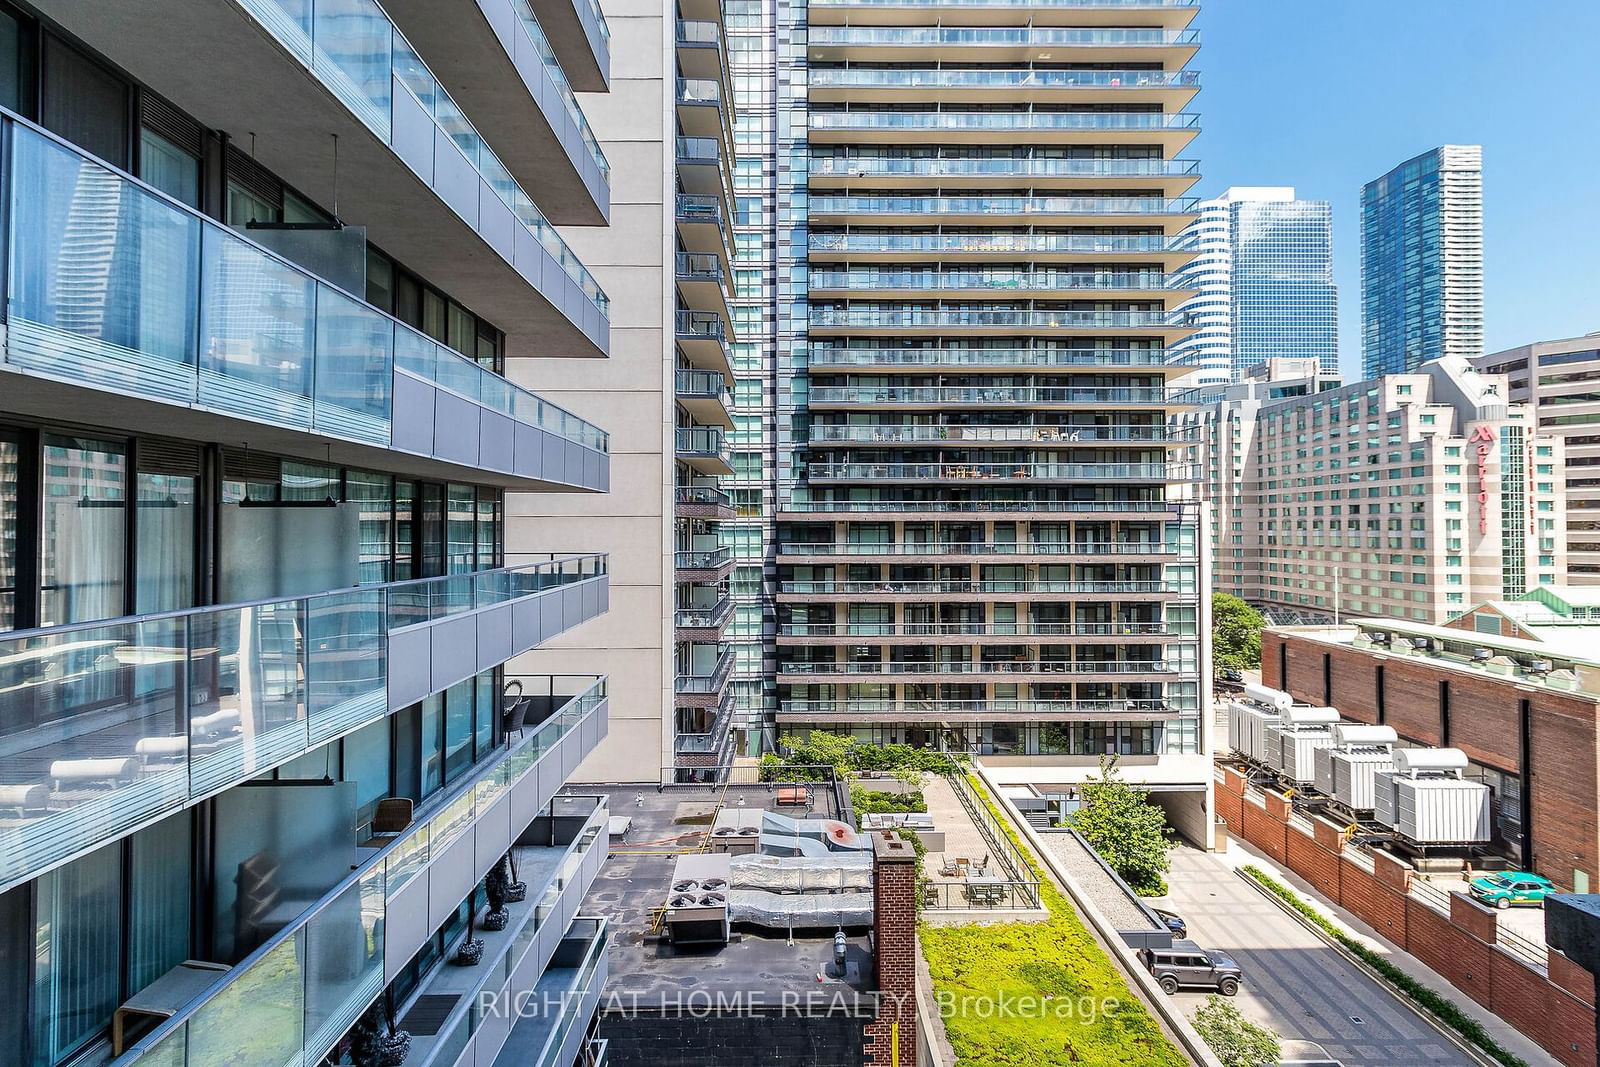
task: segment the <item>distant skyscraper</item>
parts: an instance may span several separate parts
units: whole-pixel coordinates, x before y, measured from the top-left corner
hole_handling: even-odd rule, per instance
[[[1446,145],[1413,158],[1363,187],[1361,255],[1362,273],[1363,364],[1365,378],[1410,371],[1422,363],[1446,355],[1477,357],[1483,352],[1483,288],[1481,146]]]
[[[1174,346],[1177,361],[1200,369],[1192,384],[1199,387],[1215,387],[1238,381],[1252,368],[1274,358],[1311,358],[1325,371],[1337,372],[1337,297],[1332,275],[1331,210],[1327,202],[1296,199],[1293,187],[1233,187],[1219,198],[1201,203],[1201,217],[1179,236],[1180,247],[1198,254],[1184,270],[1184,282],[1200,292],[1181,307],[1199,332]]]

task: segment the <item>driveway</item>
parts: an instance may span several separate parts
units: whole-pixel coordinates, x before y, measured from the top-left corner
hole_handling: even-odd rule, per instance
[[[1422,1065],[1477,1067],[1455,1045],[1309,930],[1251,886],[1219,858],[1186,846],[1174,852],[1169,897],[1151,902],[1180,914],[1187,921],[1190,938],[1203,946],[1222,950],[1234,957],[1244,971],[1244,983],[1234,1002],[1249,1019],[1274,1028],[1283,1038],[1316,1041],[1347,1067],[1416,1067]],[[1205,993],[1183,991],[1174,998],[1189,1015],[1205,1001]]]

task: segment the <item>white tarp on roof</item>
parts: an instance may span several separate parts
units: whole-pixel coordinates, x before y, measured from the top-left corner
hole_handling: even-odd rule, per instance
[[[850,890],[871,890],[873,883],[873,858],[865,853],[839,853],[826,857],[794,857],[753,854],[734,857],[730,864],[730,883],[733,889],[750,889],[786,893]]]
[[[852,927],[871,926],[873,921],[873,895],[868,893],[806,894],[781,894],[755,890],[731,890],[728,895],[728,916],[731,923],[745,922],[776,929]]]

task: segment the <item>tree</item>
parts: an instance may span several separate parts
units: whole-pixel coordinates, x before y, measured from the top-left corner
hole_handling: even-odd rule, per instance
[[[1265,621],[1261,613],[1236,596],[1215,592],[1212,597],[1213,656],[1215,668],[1242,670],[1259,668],[1261,664],[1261,634]]]
[[[1282,1054],[1280,1039],[1276,1033],[1245,1018],[1235,1005],[1213,993],[1195,1013],[1193,1019],[1196,1030],[1226,1067],[1261,1067],[1278,1063]]]
[[[1141,790],[1137,790],[1119,777],[1116,756],[1103,756],[1100,765],[1100,778],[1088,780],[1082,788],[1082,805],[1073,816],[1072,824],[1094,850],[1140,895],[1162,895],[1167,891],[1164,876],[1170,867],[1169,849],[1164,812]]]

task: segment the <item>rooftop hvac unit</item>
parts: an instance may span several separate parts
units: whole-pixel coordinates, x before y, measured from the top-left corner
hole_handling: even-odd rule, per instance
[[[1327,796],[1337,798],[1338,789],[1332,757],[1336,750],[1348,751],[1363,748],[1380,751],[1392,750],[1399,737],[1391,727],[1354,723],[1338,723],[1331,728],[1332,744],[1317,751],[1314,757],[1314,784],[1317,791]]]
[[[1310,786],[1315,780],[1315,753],[1333,744],[1338,714],[1333,708],[1295,707],[1285,713],[1279,725],[1266,728],[1266,763],[1298,786]]]
[[[1243,688],[1245,700],[1260,707],[1281,711],[1293,706],[1293,699],[1288,693],[1256,683],[1246,683]]]
[[[675,862],[666,902],[664,924],[668,936],[674,944],[725,944],[729,940],[730,926],[727,896],[730,879],[730,856],[725,853],[692,853],[679,856]]]

